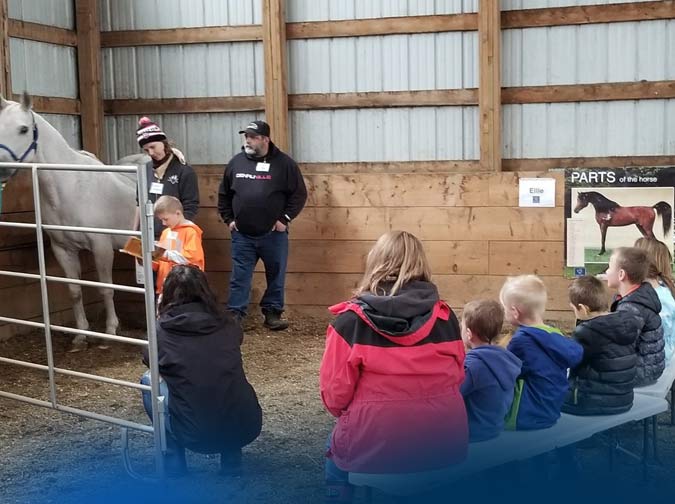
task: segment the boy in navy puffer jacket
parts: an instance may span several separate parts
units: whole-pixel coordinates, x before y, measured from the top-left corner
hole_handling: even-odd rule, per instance
[[[504,318],[504,310],[498,302],[490,300],[477,300],[469,303],[464,307],[461,326],[462,338],[465,344],[470,350],[467,354],[464,362],[465,378],[460,390],[464,398],[469,422],[470,442],[484,441],[498,436],[504,427],[504,419],[513,401],[515,382],[521,371],[521,361],[512,353],[496,344],[496,340],[502,327]]]
[[[660,316],[661,304],[657,294],[653,287],[645,281],[649,266],[649,261],[644,250],[632,247],[622,247],[614,250],[609,262],[609,266],[606,274],[609,287],[617,289],[618,293],[611,305],[611,312],[625,311],[635,317],[640,327],[640,333],[637,340],[637,367],[635,386],[644,386],[656,382],[665,369],[665,348],[662,323]]]

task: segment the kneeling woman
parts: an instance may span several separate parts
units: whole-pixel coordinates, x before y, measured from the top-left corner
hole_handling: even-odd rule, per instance
[[[159,373],[162,379],[161,390],[168,400],[166,471],[170,475],[179,475],[186,471],[185,448],[200,453],[221,453],[221,469],[224,474],[239,474],[241,461],[241,448],[256,439],[261,431],[262,413],[254,390],[245,377],[240,349],[242,331],[239,324],[227,315],[222,314],[203,272],[191,266],[175,266],[167,276],[159,309],[157,336]],[[151,416],[151,399],[149,391],[143,391],[144,407]],[[149,385],[149,373],[140,381]],[[146,351],[144,362],[148,364]]]
[[[457,318],[447,304],[439,299],[437,288],[431,281],[430,269],[421,243],[414,235],[402,231],[393,231],[382,236],[369,253],[363,278],[354,298],[330,308],[337,317],[328,327],[325,350],[320,371],[320,391],[325,407],[338,421],[329,441],[326,465],[327,502],[350,502],[352,490],[348,483],[348,472],[379,473],[404,473],[438,469],[462,461],[466,455],[468,444],[467,414],[459,388],[464,378],[464,350]]]

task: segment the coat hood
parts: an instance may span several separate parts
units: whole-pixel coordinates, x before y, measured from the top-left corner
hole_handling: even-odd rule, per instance
[[[583,357],[583,347],[575,341],[565,336],[556,329],[545,326],[521,326],[518,330],[530,337],[550,359],[562,368],[572,368],[578,365],[581,361]]]
[[[623,297],[617,297],[612,304],[612,311],[616,310],[616,306],[624,301],[629,301],[638,305],[640,305],[658,314],[661,310],[662,306],[655,289],[647,282],[643,282],[637,289]]]
[[[613,341],[621,345],[628,345],[636,341],[641,331],[641,326],[639,320],[631,313],[624,311],[617,311],[585,321],[580,321],[579,325],[583,325],[584,330],[597,333],[599,338],[606,339],[607,335],[611,335]]]
[[[352,300],[331,307],[330,311],[336,315],[349,310],[353,311],[378,333],[391,341],[404,346],[414,345],[429,335],[437,319],[449,320],[451,316],[451,310],[444,302],[440,300],[436,286],[430,282],[422,281],[412,281],[405,285],[394,295],[387,295],[385,285],[385,295],[375,295],[371,293],[365,293]]]
[[[210,334],[214,332],[223,325],[223,321],[207,311],[205,307],[200,303],[189,303],[173,307],[161,315],[158,322],[162,329],[175,334],[188,337],[200,336]]]
[[[494,345],[484,345],[471,350],[466,354],[465,367],[477,370],[472,372],[474,391],[489,386],[493,386],[495,379],[503,391],[513,390],[513,385],[520,374],[522,364],[521,360],[512,353],[504,348]]]

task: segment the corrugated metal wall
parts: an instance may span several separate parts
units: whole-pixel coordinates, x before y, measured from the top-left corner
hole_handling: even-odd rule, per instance
[[[69,98],[77,99],[79,94],[78,86],[77,53],[76,48],[14,38],[10,38],[10,54],[12,85],[12,93],[19,94],[26,90],[32,94],[43,96]],[[74,29],[74,0],[8,0],[8,10],[10,18],[69,29]],[[55,127],[74,148],[81,148],[80,122],[77,116],[50,114],[44,114],[45,118]]]
[[[126,99],[181,98],[264,95],[264,63],[261,42],[225,43],[112,48],[102,50],[104,99]],[[101,23],[102,31],[179,28],[199,26],[232,25],[262,24],[260,0],[193,0],[189,2],[177,0],[134,1],[100,0]],[[237,131],[251,120],[262,118],[264,114],[248,113],[213,113],[209,114],[177,114],[153,116],[193,164],[216,164],[226,162],[241,146]],[[137,116],[112,116],[106,118],[106,144],[109,162],[139,151],[135,138]]]
[[[336,93],[474,88],[478,86],[478,40],[476,32],[289,40],[288,45],[289,94]],[[529,86],[675,79],[675,20],[504,30],[502,42],[502,80],[504,86]],[[398,161],[461,159],[478,159],[478,107],[425,107],[381,109],[290,111],[291,153],[299,162]],[[663,155],[675,153],[675,100],[647,100],[503,106],[503,157],[514,158],[632,155]],[[104,53],[104,98],[168,98],[264,95],[262,43],[242,43],[106,49]],[[143,0],[100,0],[103,30],[144,29],[261,23],[261,0]],[[342,20],[381,17],[476,12],[479,0],[286,0],[288,22]],[[222,163],[238,148],[237,127],[257,114],[195,114],[164,117],[172,137],[190,153],[192,162]],[[135,117],[108,117],[106,123],[111,160],[136,151],[133,135]],[[504,10],[615,3],[608,0],[501,0]],[[189,131],[192,127],[220,127],[217,143],[195,143],[213,134]]]
[[[478,0],[287,0],[287,21],[291,22],[357,19],[387,17],[451,14],[467,12],[476,12],[478,8]]]
[[[75,29],[75,21],[74,4],[73,0],[8,0],[8,8],[9,18],[68,29]]]
[[[670,80],[675,78],[675,20],[668,20],[504,30],[502,40],[502,81],[504,86],[529,86]],[[564,157],[675,154],[675,100],[632,100],[626,101],[516,105],[504,105],[503,110],[503,157],[510,158]],[[517,3],[541,5],[547,2],[523,2]]]

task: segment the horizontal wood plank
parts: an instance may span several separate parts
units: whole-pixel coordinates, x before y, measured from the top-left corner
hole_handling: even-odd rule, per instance
[[[562,208],[467,207],[440,208],[436,207],[382,208],[321,208],[306,208],[291,226],[292,238],[322,240],[376,240],[385,232],[395,229],[407,230],[423,240],[457,240],[463,237],[473,240],[489,240],[522,241],[528,240],[559,241],[563,239],[564,220]],[[204,239],[222,239],[227,230],[215,208],[205,208],[197,215],[196,222],[204,231]]]
[[[294,110],[307,110],[357,108],[404,107],[463,105],[478,105],[478,94],[477,89],[445,89],[443,90],[396,91],[370,92],[293,94],[289,95],[289,109]]]
[[[195,44],[229,42],[235,42],[258,41],[262,40],[262,25],[243,25],[241,26],[225,26],[145,30],[113,31],[101,32],[101,48],[158,45]]]
[[[591,157],[547,158],[543,158],[503,159],[502,164],[504,171],[540,171],[559,168],[609,168],[632,167],[671,166],[675,166],[675,155],[666,155],[664,156],[625,156]]]
[[[509,104],[554,103],[611,101],[616,100],[665,99],[675,97],[675,79],[666,81],[642,82],[627,82],[592,84],[557,85],[543,86],[513,87],[502,88],[502,104]]]
[[[80,109],[81,107],[79,99],[31,95],[34,110],[39,113],[45,113],[69,115],[80,115]],[[17,94],[13,94],[13,100],[18,102],[21,100],[21,96]]]
[[[502,29],[559,26],[604,23],[610,23],[667,19],[675,18],[675,2],[670,0],[662,1],[638,2],[616,4],[542,8],[534,9],[502,11]]]
[[[552,178],[556,180],[556,186],[555,205],[561,208],[564,204],[564,173],[561,171],[544,171],[540,172],[506,172],[496,173],[488,178],[488,193],[487,198],[483,197],[483,205],[488,206],[510,206],[517,207],[519,204],[519,186],[521,178]]]
[[[510,242],[490,241],[489,246],[489,274],[494,275],[510,275],[531,274],[551,276],[562,275],[564,267],[564,242]]]
[[[117,99],[104,101],[104,111],[108,115],[169,114],[204,113],[254,111],[264,111],[264,96],[233,96],[229,97],[186,98],[140,99]]]
[[[40,42],[75,47],[77,46],[77,35],[75,31],[53,26],[12,19],[8,19],[8,33],[10,37],[23,39]]]
[[[477,15],[473,13],[465,13],[461,14],[393,17],[366,19],[287,23],[286,27],[287,33],[287,39],[304,39],[369,36],[401,34],[432,33],[459,31],[468,31],[477,30]]]
[[[307,207],[359,207],[464,206],[478,206],[486,204],[489,179],[488,175],[433,174],[371,174],[362,173],[349,175],[320,175],[308,174],[304,175],[308,193]],[[217,206],[217,193],[223,175],[200,175],[199,179],[201,207]]]

